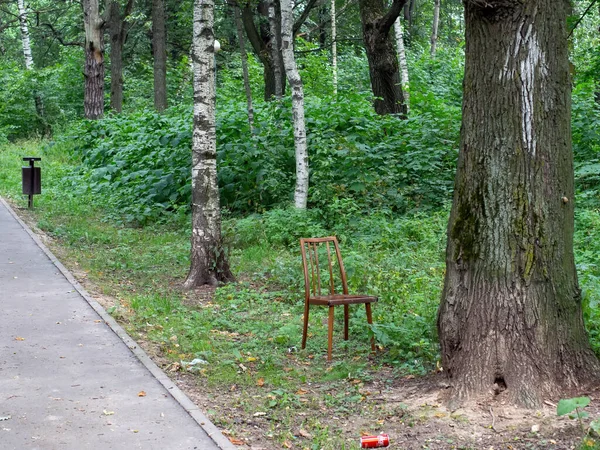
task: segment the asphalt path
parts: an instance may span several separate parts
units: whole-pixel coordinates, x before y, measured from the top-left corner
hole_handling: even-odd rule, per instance
[[[205,450],[234,448],[220,432],[145,354],[102,308],[82,288],[56,259],[13,213],[4,200],[0,199],[0,450],[17,450],[158,449],[163,450],[194,449]]]

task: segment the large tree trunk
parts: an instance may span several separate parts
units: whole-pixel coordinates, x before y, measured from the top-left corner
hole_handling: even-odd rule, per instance
[[[433,58],[436,53],[437,42],[438,38],[439,17],[440,11],[440,6],[441,0],[435,0],[434,5],[434,10],[432,28],[432,32],[430,40],[430,54]]]
[[[570,8],[568,0],[493,1],[467,0],[465,4],[466,50],[462,133],[453,203],[448,228],[445,283],[439,311],[438,323],[443,369],[451,381],[454,406],[471,398],[505,390],[504,394],[510,402],[529,407],[539,406],[544,399],[575,389],[598,377],[600,366],[589,346],[582,318],[581,299],[573,256],[574,196],[570,120],[570,89],[566,21]]]
[[[191,263],[190,270],[183,287],[189,289],[206,284],[215,285],[219,282],[233,280],[221,239],[221,218],[217,174],[215,119],[215,104],[214,41],[213,22],[214,0],[194,0],[194,15],[192,52],[194,79],[194,119],[192,149],[192,218]]]
[[[383,0],[359,0],[359,4],[362,26],[364,44],[367,55],[372,90],[375,97],[374,103],[375,111],[379,114],[398,114],[405,117],[406,112],[398,67],[398,61],[394,51],[392,39],[390,39],[390,30],[407,0],[395,0],[387,12]]]
[[[293,14],[291,0],[281,0],[282,34],[282,49],[286,74],[292,90],[292,104],[295,148],[296,168],[296,184],[294,196],[294,201],[296,208],[306,209],[307,205],[308,189],[308,161],[305,120],[304,111],[304,97],[302,81],[296,66],[293,47],[294,40],[293,29]]]
[[[165,12],[163,0],[153,0],[152,5],[152,45],[153,57],[154,79],[154,105],[156,110],[160,112],[165,110],[167,106],[166,67],[167,56],[166,49],[166,37]]]
[[[107,7],[108,9],[108,27],[110,35],[110,58],[111,86],[110,105],[111,109],[119,113],[122,112],[123,98],[123,61],[122,57],[123,49],[129,26],[127,19],[131,13],[133,6],[134,0],[128,0],[123,17],[121,15],[120,3],[116,0],[109,0]]]
[[[254,115],[251,89],[249,79],[248,65],[243,28],[239,6],[237,4],[233,6],[236,28],[240,50],[244,88],[247,101],[247,108],[248,120],[251,133],[254,134]]]
[[[396,47],[400,71],[402,91],[407,115],[410,111],[410,104],[409,81],[409,75],[405,49],[402,25],[400,21],[400,16],[394,21],[394,29],[396,41]]]
[[[103,117],[104,107],[104,46],[103,29],[104,23],[99,12],[99,5],[98,0],[84,0],[83,4],[84,16],[85,40],[85,60],[84,75],[85,79],[84,98],[84,114],[86,119],[98,119]]]

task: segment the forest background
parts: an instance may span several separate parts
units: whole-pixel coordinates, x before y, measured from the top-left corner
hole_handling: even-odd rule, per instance
[[[409,78],[405,88],[411,97],[407,117],[375,113],[357,1],[337,2],[337,86],[334,90],[329,3],[316,3],[296,37],[296,57],[304,84],[310,173],[308,208],[305,212],[292,207],[295,167],[290,98],[266,99],[262,60],[247,47],[254,120],[250,128],[233,5],[216,3],[215,34],[223,49],[217,55],[217,145],[224,234],[237,282],[211,290],[181,291],[179,287],[189,267],[192,110],[190,54],[193,3],[165,1],[167,109],[156,107],[152,2],[142,1],[120,5],[123,36],[122,107],[114,108],[110,73],[103,79],[107,114],[98,120],[84,120],[84,24],[81,3],[32,1],[26,5],[34,66],[25,67],[17,2],[2,0],[0,8],[0,193],[19,204],[21,156],[42,156],[44,192],[30,218],[54,243],[78,274],[125,324],[133,335],[147,344],[168,371],[190,373],[190,361],[201,360],[210,363],[191,370],[197,382],[217,393],[230,392],[231,402],[259,422],[268,411],[260,436],[284,447],[340,448],[335,442],[349,437],[322,418],[289,413],[325,407],[343,417],[370,397],[364,386],[383,373],[388,380],[431,373],[440,368],[435,322],[443,278],[446,229],[459,141],[464,51],[462,2],[452,0],[440,3],[438,32],[432,49],[435,2],[412,0],[401,15]],[[576,165],[576,257],[587,329],[595,352],[600,356],[600,268],[596,262],[600,244],[600,8],[576,0],[570,21],[573,86],[573,146]],[[327,346],[322,314],[313,315],[307,351],[299,352],[303,299],[298,238],[333,234],[340,238],[351,289],[379,296],[372,329],[366,328],[363,309],[352,311],[350,341],[336,340],[334,363],[328,366],[321,358]],[[209,409],[209,413],[234,439],[247,444],[258,436],[221,408]],[[373,334],[382,351],[368,359],[368,335]],[[257,11],[254,20],[259,27],[269,21]],[[306,5],[300,2],[294,11],[300,17]],[[107,55],[114,51],[108,39]]]

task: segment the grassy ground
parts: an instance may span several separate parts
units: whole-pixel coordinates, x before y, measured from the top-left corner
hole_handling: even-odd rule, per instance
[[[388,420],[374,399],[399,380],[435,372],[438,355],[435,332],[435,318],[443,277],[443,257],[447,211],[439,211],[408,218],[394,218],[381,213],[343,224],[342,249],[352,289],[380,296],[374,315],[377,325],[369,330],[363,307],[351,310],[351,340],[341,340],[341,320],[336,323],[333,364],[325,362],[326,340],[325,309],[313,308],[307,350],[300,350],[303,300],[301,270],[294,225],[298,220],[291,211],[279,211],[257,217],[224,221],[231,244],[231,261],[239,282],[218,288],[184,292],[179,289],[189,264],[189,231],[186,223],[175,221],[138,228],[124,226],[107,219],[101,198],[67,181],[70,168],[78,162],[39,142],[27,142],[0,148],[0,194],[17,206],[27,206],[20,192],[20,156],[42,156],[43,195],[36,197],[34,212],[21,211],[49,238],[51,247],[161,365],[170,374],[197,391],[197,400],[234,441],[258,449],[256,442],[265,441],[264,448],[357,448],[357,438],[363,432],[385,431]],[[587,210],[578,212],[577,257],[586,305],[585,312],[594,348],[600,350],[600,318],[597,311],[600,271],[595,262],[599,249],[600,213]],[[406,414],[400,401],[389,414],[402,424],[415,423],[415,414]],[[352,417],[358,409],[363,420],[355,429],[335,425]],[[368,343],[372,332],[383,351],[371,356]],[[379,386],[379,395],[372,392],[374,386]]]

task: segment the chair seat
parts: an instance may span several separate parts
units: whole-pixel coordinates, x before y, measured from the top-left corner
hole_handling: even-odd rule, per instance
[[[310,304],[330,306],[351,304],[370,303],[377,302],[379,298],[374,296],[354,295],[350,295],[336,294],[338,295],[314,296],[310,296],[308,300]]]

